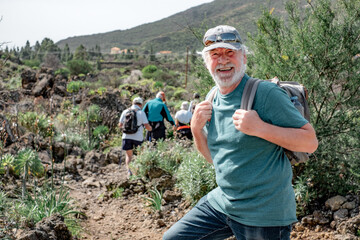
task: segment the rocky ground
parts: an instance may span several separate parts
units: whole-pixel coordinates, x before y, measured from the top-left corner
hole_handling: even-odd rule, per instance
[[[78,147],[70,146],[63,142],[54,142],[51,148],[56,163],[55,172],[56,183],[60,184],[63,170],[63,161],[66,157],[66,166],[65,185],[69,188],[71,197],[75,200],[74,204],[82,214],[79,218],[83,231],[78,239],[98,239],[105,240],[119,239],[123,240],[132,239],[160,239],[165,231],[191,209],[190,204],[181,198],[181,193],[173,188],[174,179],[161,175],[153,176],[152,183],[145,182],[139,179],[127,180],[124,164],[119,166],[118,161],[121,155],[119,148],[112,149],[106,154],[96,151],[85,152]],[[18,111],[22,112],[33,111],[40,106],[55,112],[59,112],[65,99],[80,105],[98,104],[102,110],[103,124],[113,128],[117,126],[117,117],[130,103],[118,98],[120,92],[110,91],[101,96],[94,95],[90,97],[81,91],[75,96],[70,97],[66,91],[67,80],[60,76],[54,77],[53,71],[42,69],[37,72],[30,70],[26,70],[21,74],[22,82],[22,91],[0,91],[0,112]],[[325,205],[308,216],[302,218],[299,223],[295,224],[291,235],[291,239],[322,239],[345,240],[360,239],[354,235],[360,235],[359,196],[351,195],[347,196],[336,196],[328,200]],[[16,129],[10,129],[11,125],[4,115],[0,115],[1,121],[5,123],[6,136],[5,153],[16,154],[19,149],[26,147],[37,149],[39,156],[43,165],[51,166],[50,146],[48,142],[33,133],[28,132],[20,134]],[[25,240],[68,240],[72,238],[63,222],[63,217],[55,215],[38,223],[34,228],[18,231],[16,239]],[[150,209],[144,199],[155,182],[164,186],[164,191],[161,212],[155,212]],[[126,89],[132,92],[141,91],[144,98],[149,98],[151,94],[148,89]],[[91,76],[86,76],[88,82],[94,82]],[[117,194],[116,189],[123,189],[122,194]],[[13,185],[21,185],[19,181]]]
[[[146,196],[145,185],[141,180],[126,180],[126,173],[124,165],[120,165],[113,163],[106,166],[102,167],[96,172],[92,172],[84,170],[79,170],[79,176],[74,179],[71,174],[66,176],[66,184],[69,188],[71,197],[75,199],[75,203],[84,215],[81,221],[81,225],[83,229],[82,235],[80,239],[122,240],[147,239],[161,239],[164,232],[186,213],[192,208],[186,201],[182,200],[169,201],[172,197],[164,196],[168,200],[163,200],[163,212],[153,212],[150,208],[146,206],[146,201],[142,198]],[[329,221],[318,224],[320,217],[311,215],[294,225],[291,235],[291,239],[327,239],[331,240],[360,239],[351,234],[351,225],[358,227],[360,222],[359,215],[350,222],[348,220],[347,229],[344,225],[341,231],[330,227]],[[115,198],[113,189],[116,187],[126,187],[121,197]],[[340,202],[332,202],[333,207]]]
[[[172,181],[164,176],[157,176],[150,183],[134,178],[128,180],[124,165],[111,161],[118,149],[104,156],[94,151],[87,153],[84,159],[75,158],[71,155],[67,157],[67,174],[63,176],[63,163],[55,164],[55,183],[60,184],[62,176],[64,180],[64,185],[70,189],[70,196],[74,199],[73,203],[82,214],[78,215],[82,229],[81,236],[74,239],[108,240],[161,239],[164,232],[191,209],[190,204],[182,198],[180,193],[172,188],[164,191],[161,212],[156,212],[149,208],[144,198],[149,196],[147,192],[155,181],[159,184],[166,184]],[[290,239],[297,240],[327,239],[332,240],[354,240],[360,238],[355,236],[359,230],[360,223],[359,206],[359,196],[349,195],[345,197],[337,196],[329,199],[322,208],[303,218],[294,226]],[[55,216],[51,219],[47,219],[37,224],[35,228],[24,230],[19,232],[16,239],[25,240],[43,240],[47,239],[60,240],[70,240],[71,238],[60,216]],[[117,194],[116,189],[123,189],[122,194]],[[100,161],[104,164],[99,165]]]

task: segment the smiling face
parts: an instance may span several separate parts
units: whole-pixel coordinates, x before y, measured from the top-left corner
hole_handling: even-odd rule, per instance
[[[206,53],[205,59],[206,65],[209,71],[219,88],[228,88],[240,82],[245,73],[246,67],[246,56],[243,52],[243,50],[238,50],[238,51],[230,49],[220,48],[216,48]]]

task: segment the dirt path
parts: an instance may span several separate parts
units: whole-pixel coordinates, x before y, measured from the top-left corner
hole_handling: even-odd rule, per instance
[[[182,217],[189,208],[183,204],[180,204],[174,207],[175,214],[170,214],[171,209],[165,214],[169,217],[162,218],[152,212],[146,207],[143,198],[144,194],[132,194],[117,198],[111,197],[111,191],[108,191],[106,187],[114,183],[118,184],[126,180],[126,172],[123,164],[120,169],[117,164],[112,164],[100,169],[98,173],[84,172],[80,172],[81,178],[77,181],[68,176],[67,186],[71,189],[70,196],[76,200],[76,204],[85,215],[81,225],[84,231],[81,239],[88,239],[93,240],[97,239],[104,240],[161,240],[164,232],[175,222]],[[290,239],[296,240],[305,239],[303,240],[321,239],[338,240],[343,238],[335,238],[335,231],[325,228],[313,228],[295,225]]]
[[[114,198],[110,197],[110,192],[106,190],[106,185],[113,181],[120,182],[126,180],[126,172],[123,165],[120,169],[117,164],[112,164],[101,170],[100,174],[83,173],[81,174],[85,181],[79,180],[80,181],[71,180],[67,183],[71,190],[69,195],[77,201],[78,206],[85,213],[86,217],[82,222],[82,226],[84,230],[82,239],[96,239],[107,240],[122,239],[120,240],[149,239],[154,240],[162,238],[162,234],[167,230],[163,227],[157,227],[157,222],[144,205],[144,201],[140,195],[130,195],[126,197]]]

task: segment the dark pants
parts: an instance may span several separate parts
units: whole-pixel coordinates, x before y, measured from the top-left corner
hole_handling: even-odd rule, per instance
[[[181,139],[185,139],[186,138],[192,140],[193,137],[190,126],[189,128],[185,128],[179,129],[177,131],[177,137]]]
[[[222,240],[234,235],[237,240],[290,240],[291,225],[285,226],[263,227],[250,226],[244,225],[230,218],[224,214],[214,209],[207,200],[205,195],[198,203],[195,207],[191,210],[181,219],[170,228],[163,236],[163,240],[197,240],[201,239],[216,240]]]
[[[166,128],[163,121],[159,121],[161,122],[149,122],[150,126],[152,127],[152,131],[148,131],[146,136],[146,140],[150,141],[154,140],[156,141],[160,139],[164,139],[163,140],[166,138],[166,134],[165,132]]]

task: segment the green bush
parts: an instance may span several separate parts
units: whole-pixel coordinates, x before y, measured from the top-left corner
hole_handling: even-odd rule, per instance
[[[97,89],[97,92],[100,96],[104,94],[107,90],[105,87],[101,87]]]
[[[195,203],[203,196],[216,187],[215,174],[213,165],[207,163],[205,159],[201,156],[190,142],[186,141],[172,140],[167,139],[164,141],[158,141],[155,147],[151,143],[147,143],[137,149],[138,154],[135,157],[133,162],[131,162],[131,166],[137,176],[147,178],[149,172],[154,170],[157,171],[161,170],[176,177],[177,181],[176,186],[181,189],[184,196],[193,203]]]
[[[183,100],[184,99],[186,94],[188,94],[188,91],[182,88],[178,88],[174,93],[173,95],[174,99],[181,100]]]
[[[157,66],[153,65],[149,65],[145,66],[142,70],[142,73],[145,74],[152,74],[154,73],[158,70]]]
[[[109,128],[107,126],[101,125],[99,126],[98,126],[94,129],[93,133],[94,137],[100,140],[105,139],[106,135],[110,134],[109,133]]]
[[[215,170],[213,165],[208,163],[196,150],[189,152],[188,151],[181,164],[177,170],[175,175],[177,179],[177,183],[176,186],[181,190],[183,195],[194,205],[198,200],[209,192],[217,186],[216,181],[215,174]]]
[[[354,56],[359,52],[360,18],[359,10],[360,4],[359,0],[332,1],[328,0],[320,0],[316,1],[307,1],[307,8],[300,8],[296,1],[289,1],[286,6],[287,15],[286,22],[270,12],[266,11],[257,23],[258,33],[249,37],[252,41],[250,46],[253,53],[248,60],[255,77],[266,79],[276,76],[282,81],[296,81],[301,83],[309,89],[309,105],[311,113],[311,121],[316,131],[320,146],[310,160],[304,166],[303,171],[299,173],[301,177],[310,181],[309,191],[322,200],[338,194],[343,195],[351,191],[356,192],[360,190],[359,177],[354,174],[360,170],[359,152],[360,148],[360,108],[360,96],[358,92],[360,85],[360,77],[358,73],[360,66],[360,61]]]
[[[71,75],[74,75],[85,74],[89,73],[93,71],[92,67],[87,61],[83,60],[72,60],[67,62],[67,67],[69,70]]]
[[[39,114],[35,112],[27,112],[25,113],[20,113],[19,116],[19,123],[22,127],[23,126],[33,133],[39,134],[44,137],[48,137],[52,135],[54,130],[53,124],[51,122],[50,118],[44,114]]]
[[[143,148],[138,148],[138,154],[135,158],[135,160],[131,163],[137,175],[143,177],[148,177],[149,172],[155,169],[160,169],[172,175],[174,174],[176,170],[183,158],[183,152],[186,151],[182,145],[178,142],[167,139],[164,141],[157,141],[157,145],[153,147],[152,143],[146,142]]]
[[[80,91],[78,90],[88,87],[90,84],[88,82],[78,81],[72,81],[67,84],[67,91],[70,93],[76,93]]]
[[[24,65],[28,66],[28,67],[32,68],[36,67],[36,68],[40,67],[41,62],[40,61],[35,59],[36,60],[26,60],[24,61]]]
[[[12,90],[20,89],[21,87],[22,80],[20,75],[16,75],[7,80],[4,80],[5,86],[7,89]]]
[[[55,75],[61,75],[65,77],[68,77],[70,74],[70,70],[66,68],[61,68],[55,71]]]

